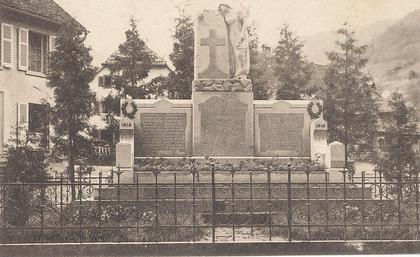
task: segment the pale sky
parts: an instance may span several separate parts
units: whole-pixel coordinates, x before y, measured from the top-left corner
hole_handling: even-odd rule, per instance
[[[195,14],[205,9],[217,9],[219,3],[224,3],[236,6],[241,4],[250,10],[252,19],[256,21],[257,31],[261,42],[274,46],[279,38],[278,28],[284,23],[288,23],[291,29],[303,38],[319,32],[336,30],[347,20],[354,27],[361,26],[388,19],[400,19],[413,10],[420,9],[420,0],[258,0],[225,1],[205,0],[191,0],[187,8],[188,12]],[[148,46],[169,62],[168,57],[172,50],[174,21],[178,14],[177,6],[183,5],[186,0],[54,0],[59,4],[90,31],[87,41],[87,45],[91,46],[95,65],[99,66],[105,59],[117,49],[119,44],[125,40],[124,32],[128,27],[129,16],[133,16],[137,19],[140,35],[146,42]]]

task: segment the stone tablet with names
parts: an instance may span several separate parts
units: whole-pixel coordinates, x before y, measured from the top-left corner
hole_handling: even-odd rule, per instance
[[[242,156],[247,155],[249,150],[246,146],[246,113],[248,108],[247,104],[243,103],[237,99],[214,96],[199,105],[199,107],[201,114],[201,146],[200,153],[201,155],[216,156]]]
[[[140,140],[140,152],[141,156],[151,156],[155,155],[159,156],[180,156],[185,155],[186,148],[185,143],[185,132],[187,124],[187,120],[186,113],[141,113],[140,116],[141,131]]]
[[[259,116],[260,138],[260,152],[277,152],[279,156],[300,156],[303,150],[303,140],[304,118],[304,114],[300,113],[261,113]]]

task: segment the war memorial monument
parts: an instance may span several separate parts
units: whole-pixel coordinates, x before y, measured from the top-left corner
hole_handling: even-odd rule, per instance
[[[192,83],[192,100],[150,99],[132,99],[128,97],[122,101],[121,106],[123,114],[120,123],[120,140],[116,148],[116,165],[127,171],[132,171],[135,161],[151,157],[172,159],[183,158],[202,159],[206,157],[230,161],[247,159],[290,158],[302,158],[316,161],[328,168],[343,168],[344,152],[343,145],[337,141],[327,145],[327,123],[323,118],[321,100],[254,100],[251,80],[247,79],[250,64],[249,57],[247,18],[245,14],[221,4],[218,10],[204,10],[195,20],[195,41],[194,79]],[[126,179],[130,180],[132,172],[126,172]]]

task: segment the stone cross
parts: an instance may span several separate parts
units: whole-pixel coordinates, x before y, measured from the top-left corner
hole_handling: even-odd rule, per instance
[[[217,51],[216,47],[219,46],[225,46],[225,40],[222,38],[217,38],[216,30],[210,28],[209,33],[209,37],[207,38],[202,38],[200,41],[200,45],[205,46],[209,46],[209,65],[207,69],[208,70],[213,70],[217,69],[216,62],[217,64]]]
[[[197,18],[195,22],[194,37],[194,79],[230,79],[229,68],[228,36],[226,26],[223,17],[215,10],[208,10],[202,12]]]

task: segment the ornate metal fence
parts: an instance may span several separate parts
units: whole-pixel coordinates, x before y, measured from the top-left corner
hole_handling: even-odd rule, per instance
[[[150,170],[138,171],[131,181],[121,169],[116,169],[110,174],[80,175],[72,182],[62,174],[42,183],[11,183],[1,180],[1,243],[134,241],[138,242],[169,241],[202,241],[207,242],[230,241],[356,240],[370,240],[419,239],[419,172],[413,173],[410,179],[399,175],[397,179],[385,179],[384,172],[378,172],[373,176],[349,177],[345,169],[336,176],[323,171],[295,170],[289,165],[285,171],[269,168],[262,170],[245,170],[232,167],[230,171],[220,171],[215,163],[208,163],[208,170],[198,170],[194,168],[174,171],[163,171],[157,166]],[[71,190],[76,193],[73,199]]]

